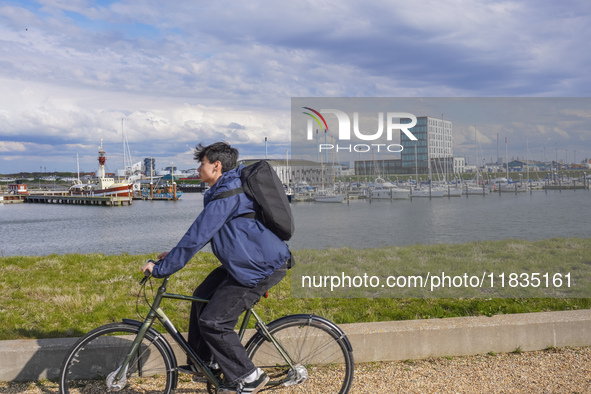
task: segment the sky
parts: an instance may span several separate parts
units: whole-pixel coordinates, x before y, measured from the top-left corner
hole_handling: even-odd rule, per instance
[[[123,166],[123,129],[134,161],[155,156],[157,170],[173,164],[183,170],[198,166],[192,157],[192,148],[199,142],[228,141],[240,150],[242,158],[284,157],[290,146],[292,97],[563,97],[586,98],[591,90],[591,52],[587,50],[591,37],[591,3],[587,1],[528,0],[524,1],[437,0],[331,1],[181,1],[168,2],[144,0],[104,1],[66,0],[18,1],[4,0],[0,2],[0,175],[24,171],[76,171],[78,158],[81,171],[95,171],[98,146],[102,143],[107,155],[107,171],[114,172]],[[524,156],[526,139],[535,159],[547,149],[566,162],[591,158],[591,133],[587,128],[541,127],[513,129],[510,157]],[[454,128],[454,154],[472,159],[477,146],[484,158],[496,156],[498,130],[478,128],[478,138],[469,126]],[[576,111],[581,120],[591,118],[591,109],[584,105]]]

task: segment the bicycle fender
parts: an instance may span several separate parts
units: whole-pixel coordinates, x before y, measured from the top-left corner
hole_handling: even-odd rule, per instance
[[[339,334],[340,338],[344,343],[346,347],[349,352],[353,352],[352,346],[348,338],[341,328],[334,323],[330,321],[325,318],[315,315],[309,314],[295,314],[293,315],[284,316],[273,321],[268,324],[267,327],[271,328],[275,325],[280,324],[285,320],[292,318],[299,318],[306,319],[310,321],[314,321],[327,327]],[[247,342],[249,343],[244,347],[248,348],[248,346],[254,337]]]

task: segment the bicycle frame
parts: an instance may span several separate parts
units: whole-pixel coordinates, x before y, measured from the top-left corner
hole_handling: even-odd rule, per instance
[[[162,283],[159,287],[150,309],[144,321],[141,325],[140,329],[115,377],[115,381],[119,381],[123,376],[128,366],[133,355],[137,350],[144,337],[145,333],[150,329],[156,319],[160,321],[170,335],[188,357],[204,374],[209,382],[217,388],[222,384],[206,364],[193,350],[178,330],[160,307],[162,299],[170,299],[195,302],[208,303],[209,300],[191,296],[174,294],[166,292],[166,288],[169,277],[165,277]],[[242,340],[251,317],[255,317],[257,330],[261,330],[263,335],[271,341],[291,368],[294,368],[293,361],[283,347],[272,335],[264,322],[251,307],[246,311],[238,333],[240,340]]]

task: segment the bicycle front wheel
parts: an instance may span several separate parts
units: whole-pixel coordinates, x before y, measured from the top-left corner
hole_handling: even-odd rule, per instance
[[[268,385],[275,386],[282,393],[304,393],[343,394],[348,393],[352,383],[354,366],[352,351],[349,341],[341,330],[334,324],[322,318],[311,315],[293,315],[278,319],[267,326],[268,330],[289,356],[293,364],[293,368],[286,362],[284,357],[272,341],[259,330],[247,344],[247,353],[257,367],[262,368],[270,378]]]
[[[177,373],[174,367],[173,355],[169,352],[169,347],[155,331],[149,330],[132,358],[123,377],[120,381],[113,381],[131,347],[131,345],[138,333],[140,328],[131,324],[119,323],[114,323],[102,326],[88,333],[77,341],[64,360],[60,374],[60,393],[102,393],[114,391],[125,393],[147,392],[152,393],[170,393],[176,384]]]

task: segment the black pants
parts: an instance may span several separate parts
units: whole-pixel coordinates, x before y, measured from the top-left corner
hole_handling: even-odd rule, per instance
[[[224,374],[225,380],[230,384],[237,383],[250,374],[255,371],[255,366],[247,356],[246,350],[240,341],[235,329],[240,315],[262,297],[266,291],[281,281],[287,271],[286,264],[252,288],[241,285],[223,267],[219,267],[212,271],[193,293],[195,297],[210,299],[209,303],[192,303],[188,339],[189,344],[196,352],[199,357],[206,362],[213,361],[218,363]]]

